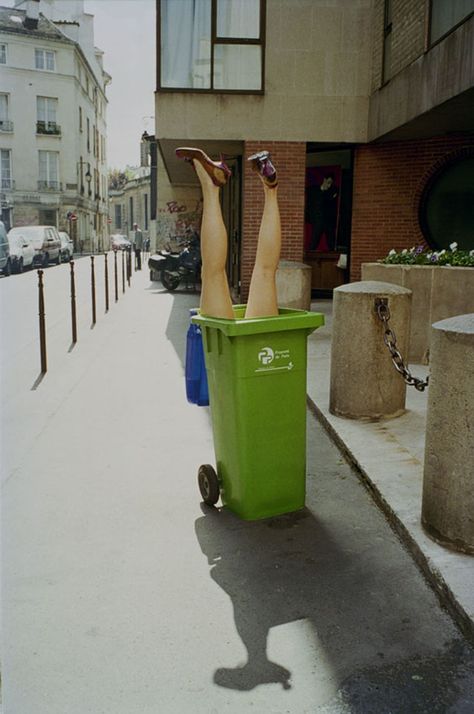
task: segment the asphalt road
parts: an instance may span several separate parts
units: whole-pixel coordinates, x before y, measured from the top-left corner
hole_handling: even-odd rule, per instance
[[[196,295],[167,294],[142,271],[105,316],[102,297],[96,326],[91,330],[87,258],[78,262],[79,342],[70,350],[68,266],[46,270],[48,343],[51,364],[46,377],[35,385],[38,376],[36,278],[33,273],[0,280],[2,307],[2,380],[3,488],[2,501],[3,679],[5,714],[287,714],[471,714],[474,710],[474,652],[439,605],[434,594],[358,478],[312,415],[308,412],[307,507],[299,513],[252,523],[243,522],[225,510],[201,505],[195,477],[199,463],[213,462],[210,412],[185,403],[183,379],[184,341],[189,309],[197,304]]]

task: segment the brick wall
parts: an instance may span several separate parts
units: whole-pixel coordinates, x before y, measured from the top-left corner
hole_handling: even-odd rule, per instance
[[[385,256],[391,248],[398,250],[425,243],[418,222],[418,207],[422,192],[427,181],[444,161],[466,146],[474,146],[474,136],[435,137],[431,139],[361,146],[355,150],[351,251],[351,281],[360,280],[360,267],[362,262],[374,261]]]
[[[241,300],[246,301],[255,258],[259,229],[263,208],[264,195],[259,178],[251,169],[246,157],[264,149],[269,150],[278,172],[279,187],[278,194],[282,228],[282,242],[281,259],[302,262],[304,247],[304,209],[305,187],[306,142],[262,142],[246,141],[245,146],[243,176],[243,188],[242,204],[243,208],[242,225],[241,284]]]

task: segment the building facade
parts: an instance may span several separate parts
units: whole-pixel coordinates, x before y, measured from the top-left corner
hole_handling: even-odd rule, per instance
[[[258,149],[270,148],[279,172],[279,193],[283,234],[282,258],[311,264],[315,294],[329,294],[337,284],[359,278],[361,261],[379,259],[392,248],[408,247],[423,241],[442,248],[445,241],[469,242],[469,205],[474,205],[473,187],[468,178],[474,133],[474,69],[470,60],[474,43],[474,1],[408,0],[260,0],[246,1],[197,0],[197,11],[185,21],[185,5],[169,0],[157,0],[157,59],[156,134],[163,169],[172,192],[197,185],[189,167],[176,159],[173,151],[180,145],[198,145],[214,157],[222,153],[233,169],[233,177],[221,193],[229,239],[229,276],[231,285],[245,300],[254,259],[263,200],[255,175],[249,170],[245,159]],[[458,207],[454,217],[449,212],[449,205]],[[175,51],[184,44],[190,48],[185,52]],[[446,192],[457,196],[445,201]]]
[[[93,46],[93,18],[83,12],[83,2],[62,3],[52,0],[30,0],[16,4],[15,8],[0,8],[0,57],[2,76],[0,95],[0,126],[2,218],[7,226],[37,224],[51,224],[71,234],[76,250],[103,250],[108,244],[107,217],[108,213],[106,146],[106,86],[111,79],[102,67],[102,53]]]

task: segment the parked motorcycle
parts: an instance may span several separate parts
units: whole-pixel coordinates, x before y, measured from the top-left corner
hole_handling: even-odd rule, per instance
[[[192,282],[194,289],[200,280],[201,274],[201,256],[199,240],[197,237],[191,239],[179,253],[163,250],[158,251],[149,258],[148,263],[150,270],[159,273],[162,284],[165,288],[170,291],[176,290],[182,281],[186,281],[186,288]]]

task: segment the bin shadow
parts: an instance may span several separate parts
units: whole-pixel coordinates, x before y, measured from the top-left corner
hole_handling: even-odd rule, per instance
[[[256,522],[243,522],[226,509],[210,508],[202,504],[203,515],[194,523],[197,539],[210,567],[210,576],[232,600],[236,629],[247,651],[247,661],[231,668],[219,667],[214,671],[214,684],[230,689],[248,691],[262,684],[276,683],[290,690],[292,673],[285,662],[272,662],[267,655],[267,642],[270,629],[276,626],[304,619],[310,622],[316,650],[308,649],[308,656],[316,659],[318,650],[324,654],[310,666],[313,671],[319,666],[329,668],[328,676],[339,681],[341,697],[350,704],[352,712],[387,711],[384,696],[397,678],[410,677],[422,664],[434,673],[439,671],[439,654],[428,664],[418,656],[421,640],[431,655],[443,646],[432,610],[420,608],[415,601],[417,594],[400,566],[393,566],[387,554],[376,555],[377,547],[363,553],[336,534],[335,527],[318,519],[308,508],[296,513]],[[430,702],[445,691],[446,682],[439,684],[433,675],[427,697]],[[375,679],[380,685],[361,693],[362,684]],[[367,710],[368,705],[382,708]],[[398,675],[393,670],[398,666]]]

